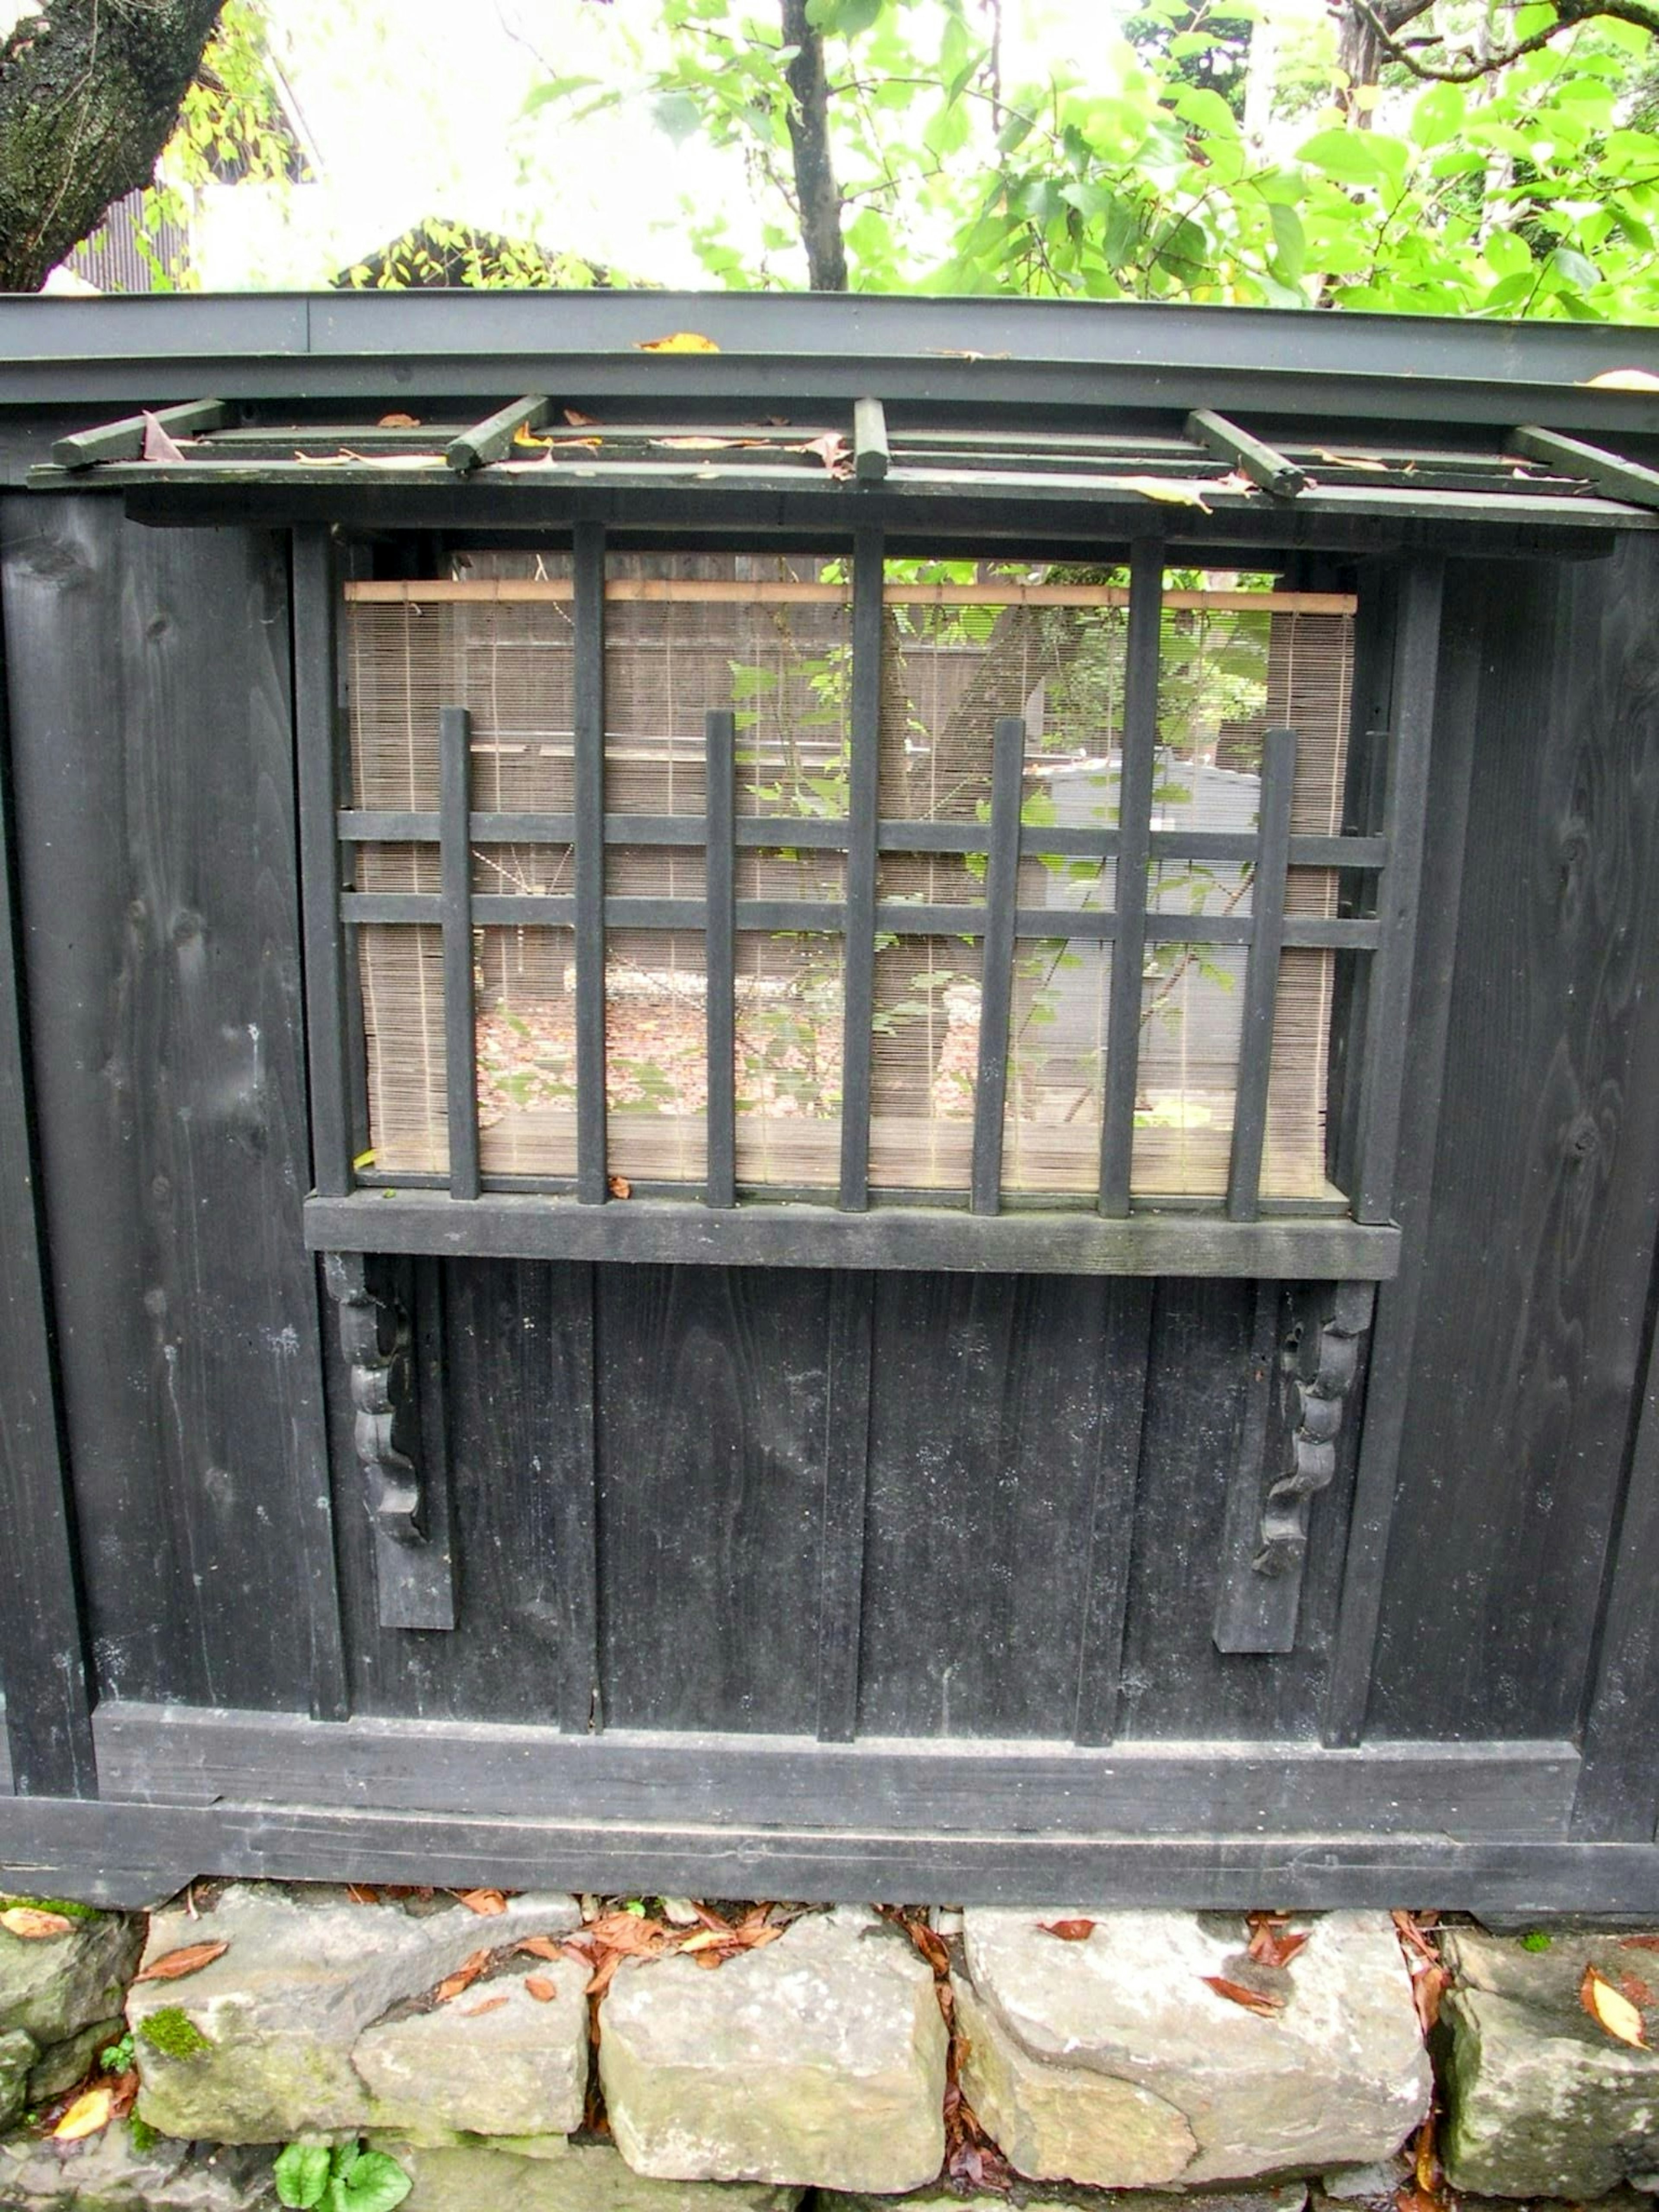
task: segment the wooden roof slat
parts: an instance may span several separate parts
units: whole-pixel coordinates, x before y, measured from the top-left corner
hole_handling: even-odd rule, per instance
[[[224,427],[231,412],[223,402],[209,398],[170,406],[123,418],[57,441],[51,450],[55,465],[75,471],[100,463],[142,459],[147,428],[152,421],[175,440]]]
[[[1542,463],[1584,479],[1604,495],[1646,508],[1659,509],[1659,471],[1585,441],[1556,434],[1534,424],[1517,427],[1506,441],[1506,451],[1519,458]]]
[[[450,467],[462,476],[477,468],[507,457],[520,430],[535,430],[546,420],[552,402],[544,395],[526,395],[491,414],[449,443],[445,455]]]
[[[1188,415],[1185,434],[1274,497],[1291,500],[1302,493],[1307,483],[1306,473],[1279,452],[1211,410],[1197,410]]]
[[[859,482],[879,481],[887,476],[890,460],[885,414],[882,401],[872,397],[858,400],[854,405],[854,474]]]

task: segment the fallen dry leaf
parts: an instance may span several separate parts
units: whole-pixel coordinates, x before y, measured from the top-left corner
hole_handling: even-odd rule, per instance
[[[1273,2017],[1283,2009],[1284,1999],[1267,1995],[1223,1977],[1201,1977],[1201,1980],[1218,1995],[1259,2016]]]
[[[471,2005],[459,2008],[461,2016],[474,2017],[493,2012],[504,2007],[508,2002],[507,1995],[504,1994],[489,1996]]]
[[[565,422],[576,427],[586,427],[593,424],[596,419],[575,409],[567,408],[562,410]]]
[[[737,1939],[736,1931],[729,1928],[719,1930],[704,1928],[696,1929],[680,1942],[678,1948],[681,1955],[698,1954],[724,1946],[731,1946]]]
[[[439,1984],[435,1993],[438,2002],[447,2003],[461,1994],[483,1973],[489,1964],[490,1954],[488,1949],[480,1949],[473,1954],[456,1970]]]
[[[1127,475],[1112,479],[1114,485],[1159,502],[1194,507],[1206,513],[1210,510],[1199,485],[1188,481],[1143,475]],[[1208,486],[1212,489],[1227,489],[1224,482]]]
[[[1593,1966],[1587,1966],[1580,1987],[1580,2000],[1584,2008],[1610,2036],[1632,2047],[1648,2048],[1641,2012],[1627,1996],[1601,1976]]]
[[[197,1972],[225,1954],[230,1947],[227,1939],[189,1946],[169,1953],[147,1965],[135,1978],[135,1983],[175,1980]]]
[[[1310,1933],[1291,1930],[1286,1923],[1287,1915],[1257,1912],[1246,1916],[1251,1931],[1247,1954],[1259,1964],[1275,1968],[1286,1968],[1310,1941]]]
[[[1097,1924],[1090,1918],[1066,1918],[1050,1923],[1039,1923],[1040,1930],[1066,1942],[1079,1942],[1086,1941]]]
[[[517,1946],[518,1950],[550,1962],[556,1962],[565,1953],[562,1946],[553,1938],[539,1936],[522,1940]]]
[[[714,353],[720,350],[717,343],[702,334],[687,331],[675,331],[663,337],[649,341],[635,342],[635,349],[656,352],[683,353]]]
[[[817,458],[832,477],[843,479],[853,474],[854,458],[840,433],[831,432],[794,447],[789,450]]]
[[[180,462],[186,458],[183,451],[155,416],[145,410],[143,414],[144,427],[142,453],[143,459],[147,462]]]
[[[89,2089],[74,2100],[52,2131],[52,2140],[68,2142],[82,2140],[105,2129],[115,2115],[116,2093],[113,2085],[105,2084]]]
[[[407,413],[393,411],[379,417],[377,427],[388,428],[410,428],[420,427],[420,419]]]
[[[545,1977],[532,1975],[526,1978],[524,1985],[526,1992],[535,2002],[545,2003],[554,2001],[557,1994],[556,1985]]]
[[[1650,1934],[1638,1934],[1626,1936],[1620,1940],[1620,1948],[1659,1953],[1659,1935]]]
[[[371,1886],[353,1883],[347,1886],[347,1893],[352,1902],[361,1905],[376,1905],[380,1901],[378,1891]]]
[[[1650,392],[1659,391],[1659,375],[1641,368],[1623,368],[1603,372],[1586,381],[1584,388]]]
[[[18,1905],[0,1911],[0,1926],[15,1936],[26,1941],[46,1940],[71,1932],[74,1923],[69,1917],[39,1908]]]
[[[608,1177],[607,1187],[611,1197],[620,1200],[626,1200],[631,1196],[632,1188],[628,1179],[620,1174],[612,1174]]]
[[[494,1917],[504,1913],[507,1908],[506,1894],[498,1889],[480,1888],[455,1893],[459,1902],[473,1912],[482,1917]]]
[[[1644,2008],[1653,2004],[1655,2001],[1653,1989],[1644,1981],[1633,1974],[1625,1973],[1619,1978],[1618,1987],[1632,2003]]]

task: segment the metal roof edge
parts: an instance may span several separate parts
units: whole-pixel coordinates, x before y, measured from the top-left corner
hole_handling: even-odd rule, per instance
[[[240,398],[301,399],[519,391],[548,382],[574,392],[776,395],[786,387],[804,399],[868,388],[882,396],[1173,407],[1237,402],[1262,410],[1506,423],[1544,410],[1552,423],[1659,436],[1659,392],[1587,388],[1608,371],[1659,373],[1659,328],[1152,303],[890,295],[457,291],[129,296],[92,300],[0,295],[0,407],[161,401],[214,391]],[[676,330],[707,335],[719,351],[660,354],[641,349]]]

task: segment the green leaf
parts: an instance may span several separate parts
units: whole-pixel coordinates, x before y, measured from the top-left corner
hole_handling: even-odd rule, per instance
[[[391,2212],[394,2205],[400,2205],[415,2184],[394,2159],[389,2159],[383,2150],[365,2150],[349,2172],[334,2183],[334,2195],[338,2202],[338,2212]]]
[[[275,2164],[274,2179],[280,2203],[295,2212],[311,2212],[321,2203],[331,2182],[331,2154],[327,2144],[289,2143],[279,2154]]]
[[[1495,275],[1500,277],[1530,272],[1533,266],[1532,252],[1525,241],[1512,232],[1500,228],[1493,230],[1487,237],[1483,250],[1485,258]]]
[[[1358,185],[1375,184],[1382,172],[1374,149],[1372,134],[1332,128],[1316,135],[1298,149],[1298,159],[1342,182]]]
[[[809,23],[824,35],[850,38],[872,27],[882,13],[883,0],[810,0],[806,12]]]
[[[1302,275],[1306,263],[1306,237],[1299,214],[1293,206],[1274,202],[1268,210],[1273,239],[1276,273],[1282,283],[1294,285]]]
[[[696,134],[702,119],[697,105],[689,94],[671,92],[661,94],[653,103],[653,120],[675,145],[684,143]]]
[[[1468,103],[1463,88],[1452,83],[1434,85],[1417,100],[1408,130],[1412,140],[1421,148],[1431,148],[1455,136],[1462,126]]]
[[[1571,248],[1562,246],[1556,248],[1551,257],[1551,265],[1555,273],[1565,283],[1582,291],[1593,289],[1599,282],[1598,273],[1593,264],[1581,253]]]

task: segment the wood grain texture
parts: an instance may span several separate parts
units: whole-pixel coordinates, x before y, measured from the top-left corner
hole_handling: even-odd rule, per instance
[[[95,1766],[89,1723],[90,1686],[71,1497],[53,1366],[35,1148],[18,919],[6,718],[0,715],[0,1692],[3,1693],[4,1790],[72,1796],[96,1794]]]
[[[815,1630],[821,1582],[829,1279],[807,1271],[640,1267],[601,1270],[598,1284],[600,1613],[604,1709],[610,1726],[812,1731],[818,1705]]]
[[[1659,563],[1633,544],[1601,572],[1520,569],[1484,599],[1481,687],[1439,1156],[1369,1726],[1380,1734],[1476,1738],[1576,1728],[1595,1644],[1607,1552],[1624,1477],[1659,1211],[1659,1008],[1650,988],[1652,948],[1659,938],[1659,661],[1651,621]]]
[[[143,532],[106,501],[28,499],[3,507],[3,568],[25,945],[58,1348],[93,1643],[101,1691],[337,1713],[344,1696],[319,1383],[317,1284],[298,1231],[307,1180],[285,572],[278,548],[255,532]]]

